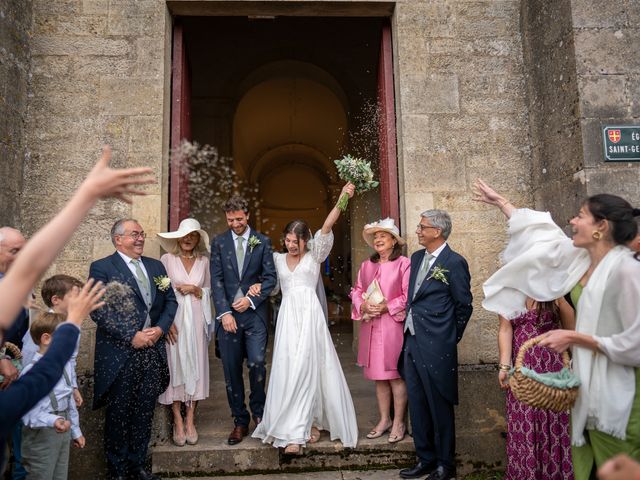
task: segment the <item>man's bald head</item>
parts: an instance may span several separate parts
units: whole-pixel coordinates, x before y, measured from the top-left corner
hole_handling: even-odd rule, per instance
[[[26,242],[24,236],[16,229],[6,226],[4,227],[0,227],[0,273],[6,273],[13,262],[15,258]]]

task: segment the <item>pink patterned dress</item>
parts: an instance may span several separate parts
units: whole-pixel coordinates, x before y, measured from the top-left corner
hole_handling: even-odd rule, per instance
[[[507,461],[506,480],[574,480],[571,458],[569,416],[568,412],[558,413],[531,407],[518,401],[509,389],[506,398],[506,412],[508,429],[507,436]],[[530,310],[512,320],[513,336],[512,359],[513,363],[521,345],[529,339],[551,330],[558,328],[558,317],[551,312],[543,312],[539,319],[536,310]],[[540,373],[559,370],[563,367],[560,355],[548,349],[534,346],[525,353],[524,365]]]

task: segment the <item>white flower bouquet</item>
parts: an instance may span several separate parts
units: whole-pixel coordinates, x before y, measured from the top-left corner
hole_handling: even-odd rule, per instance
[[[380,182],[373,180],[373,172],[370,163],[360,158],[351,156],[347,154],[341,159],[333,161],[337,168],[339,177],[344,181],[353,183],[357,193],[362,193],[377,187]],[[343,194],[338,201],[337,207],[344,212],[347,208],[349,198],[347,194]]]

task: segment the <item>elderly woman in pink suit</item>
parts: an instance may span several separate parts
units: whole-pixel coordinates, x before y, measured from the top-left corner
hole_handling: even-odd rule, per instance
[[[406,243],[400,236],[393,219],[388,218],[364,226],[363,239],[376,251],[360,267],[356,284],[351,292],[352,306],[352,319],[361,322],[359,338],[358,364],[363,367],[365,378],[376,381],[376,393],[380,416],[378,423],[366,436],[371,439],[377,438],[389,431],[388,442],[393,443],[403,440],[406,430],[404,420],[407,402],[407,393],[406,386],[397,369],[398,361],[403,346],[403,325],[407,300],[410,266],[410,260],[402,254],[402,246]],[[392,400],[394,407],[394,419],[390,413]]]

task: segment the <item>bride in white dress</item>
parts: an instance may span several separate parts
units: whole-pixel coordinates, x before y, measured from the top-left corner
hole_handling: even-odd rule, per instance
[[[274,260],[282,293],[282,300],[277,320],[272,363],[263,418],[252,435],[266,443],[272,443],[274,447],[285,447],[285,454],[299,454],[307,442],[313,443],[319,439],[321,430],[329,430],[331,440],[340,439],[345,447],[356,447],[358,431],[353,403],[316,291],[320,266],[329,254],[333,244],[332,227],[340,215],[340,210],[334,206],[321,228],[311,241],[309,229],[305,222],[298,220],[287,224],[284,240],[287,253],[274,253]],[[341,190],[352,198],[354,192],[354,186],[349,183]],[[254,293],[260,285],[253,285]]]

